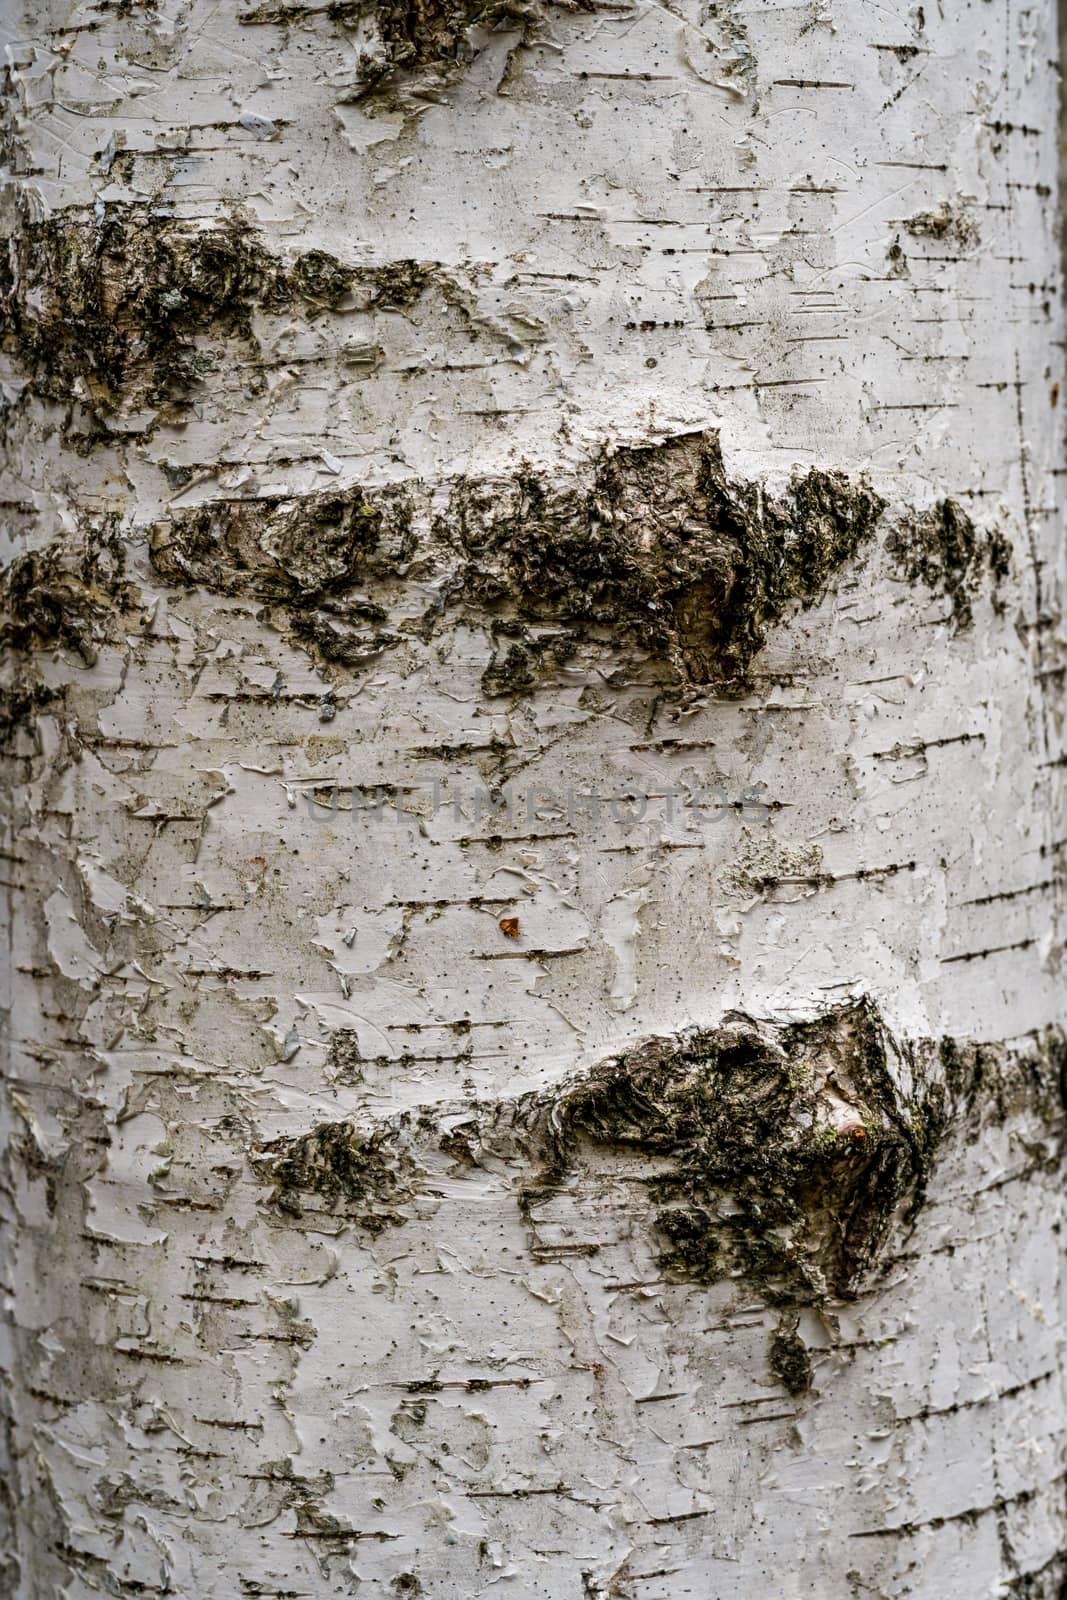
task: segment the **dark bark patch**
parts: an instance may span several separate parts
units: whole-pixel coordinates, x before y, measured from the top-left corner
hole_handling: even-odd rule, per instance
[[[208,359],[196,343],[197,336],[211,334],[252,340],[252,314],[257,308],[278,311],[297,305],[307,314],[348,306],[399,310],[414,303],[434,268],[408,260],[377,266],[347,266],[322,250],[311,250],[287,262],[271,252],[258,232],[237,218],[203,227],[175,219],[163,206],[112,204],[88,215],[64,211],[42,220],[26,220],[12,235],[0,264],[0,302],[6,317],[5,345],[32,378],[34,392],[57,403],[77,403],[96,419],[99,433],[107,437],[107,419],[149,408],[179,414],[208,372]]]
[[[356,83],[348,98],[369,103],[368,110],[389,109],[393,103],[392,89],[410,85],[417,92],[438,89],[453,80],[480,55],[486,36],[497,30],[521,31],[524,43],[535,37],[543,24],[543,9],[533,0],[335,0],[324,6],[311,0],[266,0],[238,14],[239,20],[248,26],[270,24],[287,27],[326,22],[341,32],[359,29],[361,50]],[[572,0],[569,9],[580,11],[592,9],[586,0]]]
[[[590,632],[629,640],[668,662],[680,680],[697,684],[715,678],[742,680],[768,629],[792,604],[811,604],[836,572],[872,534],[885,504],[871,489],[834,472],[815,469],[795,477],[783,496],[773,499],[757,484],[728,480],[715,434],[689,434],[651,445],[606,451],[584,478],[555,483],[530,469],[503,483],[457,482],[439,528],[463,553],[462,590],[465,602],[489,613],[511,613],[523,621],[563,625],[577,640]]]
[[[771,1029],[740,1019],[673,1039],[657,1040],[606,1063],[564,1096],[554,1108],[556,1168],[564,1172],[582,1141],[669,1158],[670,1166],[649,1180],[664,1269],[699,1282],[738,1277],[757,1285],[771,1303],[798,1304],[829,1296],[851,1297],[876,1260],[901,1204],[917,1202],[937,1141],[937,1109],[902,1102],[887,1064],[887,1041],[872,1007],[866,1003],[837,1009],[818,1022]]]
[[[525,696],[581,650],[613,654],[662,685],[743,694],[751,687],[750,670],[772,627],[793,611],[817,604],[835,578],[866,551],[882,528],[885,556],[894,577],[948,597],[956,629],[972,624],[974,599],[990,574],[996,589],[1010,571],[1011,547],[998,530],[981,532],[956,500],[945,499],[925,511],[892,508],[865,482],[822,467],[796,472],[781,493],[726,474],[717,434],[694,432],[636,446],[606,448],[582,468],[554,473],[526,465],[510,476],[455,478],[443,504],[428,483],[377,489],[356,486],[300,498],[250,497],[179,511],[149,531],[154,569],[167,581],[275,602],[287,607],[293,637],[321,658],[358,670],[407,633],[426,641],[463,616],[487,631],[495,651],[481,682],[487,697]],[[411,577],[434,580],[435,600],[414,614],[401,586]],[[388,626],[400,599],[403,623]]]
[[[978,1137],[984,1123],[1035,1111],[1054,1134],[1047,1159],[1062,1160],[1067,1040],[1053,1029],[1024,1048],[891,1039],[871,1001],[861,1000],[833,1008],[812,1022],[773,1024],[732,1013],[718,1026],[650,1040],[548,1090],[499,1101],[472,1102],[463,1120],[424,1107],[363,1129],[351,1122],[321,1124],[308,1133],[257,1147],[250,1160],[282,1215],[329,1212],[374,1232],[412,1219],[420,1197],[483,1167],[509,1167],[537,1260],[562,1247],[538,1242],[565,1221],[566,1253],[580,1257],[600,1247],[581,1238],[586,1212],[595,1239],[602,1224],[604,1191],[624,1171],[628,1206],[653,1237],[660,1270],[676,1283],[742,1282],[781,1314],[767,1352],[771,1370],[792,1394],[803,1394],[812,1384],[811,1356],[798,1332],[800,1307],[822,1308],[854,1298],[874,1281],[894,1231],[915,1222],[943,1139]]]
[[[980,240],[979,230],[969,206],[961,200],[945,200],[937,208],[917,213],[903,222],[904,229],[914,237],[929,239],[947,244],[962,252],[968,252],[976,248]]]
[[[279,1138],[256,1148],[250,1159],[256,1174],[273,1185],[273,1203],[283,1212],[300,1217],[310,1196],[316,1197],[313,1208],[338,1212],[373,1232],[406,1219],[402,1207],[416,1193],[418,1166],[408,1152],[399,1126],[389,1123],[365,1132],[349,1122],[320,1124],[309,1132],[294,1138]]]
[[[152,564],[164,579],[285,603],[299,613],[294,633],[341,662],[384,647],[386,638],[365,625],[384,621],[397,584],[414,570],[436,579],[439,600],[409,627],[426,639],[462,612],[484,625],[497,646],[482,685],[488,695],[523,694],[582,645],[638,652],[659,676],[680,685],[708,683],[744,691],[749,665],[764,643],[768,628],[791,608],[815,603],[835,574],[872,538],[885,504],[875,491],[834,471],[811,468],[775,498],[757,484],[727,479],[716,434],[696,433],[605,451],[582,470],[557,476],[528,467],[507,478],[454,480],[444,509],[430,513],[430,488],[343,491],[294,500],[266,497],[213,504],[177,513],[150,531]],[[346,624],[356,624],[354,641],[334,647]]]
[[[223,594],[311,607],[368,579],[398,576],[414,553],[409,510],[404,495],[382,490],[371,496],[358,488],[291,499],[277,496],[214,502],[180,513],[150,530],[149,553],[155,572],[167,582],[196,586]],[[345,614],[360,616],[360,603],[350,599]],[[372,619],[380,622],[385,612],[371,606]]]
[[[1007,578],[1011,564],[1011,547],[1004,535],[995,529],[982,533],[955,499],[944,499],[922,513],[904,513],[895,518],[884,545],[897,577],[912,584],[921,583],[933,593],[947,596],[951,603],[951,615],[955,628],[967,628],[973,623],[973,603],[988,572],[994,580],[994,605],[997,601],[997,586]]]
[[[60,691],[38,682],[17,681],[0,687],[0,753],[6,756],[16,756],[23,753],[20,749],[23,734],[27,735],[29,750],[35,747],[34,733],[37,718],[44,712],[56,709],[63,699]]]
[[[114,636],[118,614],[134,605],[137,591],[125,578],[125,557],[116,522],[86,522],[75,541],[26,551],[14,558],[0,574],[0,645],[20,651],[61,647],[73,650],[89,666],[95,661],[99,644]]]
[[[784,1315],[771,1338],[768,1353],[768,1362],[775,1377],[791,1394],[799,1395],[808,1391],[812,1385],[813,1372],[810,1354],[798,1331],[798,1320],[796,1316]]]
[[[1028,1572],[1018,1572],[1003,1585],[1004,1600],[1067,1600],[1067,1553],[1059,1553],[1039,1569]],[[1013,1569],[1018,1567],[1018,1561],[1011,1551],[1011,1565]]]
[[[281,606],[291,638],[315,658],[356,672],[366,668],[385,650],[402,642],[402,635],[386,626],[389,613],[385,589],[407,571],[415,549],[409,502],[403,492],[378,491],[372,498],[358,488],[292,499],[277,497],[216,502],[182,513],[149,531],[149,557],[155,573],[169,583],[196,586],[229,596],[243,596]],[[369,591],[382,590],[378,599]]]

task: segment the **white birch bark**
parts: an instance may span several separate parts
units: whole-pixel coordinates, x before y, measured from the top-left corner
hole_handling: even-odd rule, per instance
[[[5,3],[4,509],[7,823],[4,1236],[5,1590],[19,1600],[119,1595],[616,1597],[620,1600],[1058,1596],[1067,1580],[1063,1232],[1063,314],[1057,193],[1058,39],[1052,0],[937,5],[614,0],[223,5],[201,0]]]

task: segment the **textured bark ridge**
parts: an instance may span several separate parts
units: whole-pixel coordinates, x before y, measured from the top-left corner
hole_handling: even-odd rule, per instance
[[[325,1122],[303,1135],[271,1141],[250,1155],[279,1212],[314,1228],[324,1212],[374,1232],[412,1220],[441,1184],[504,1162],[530,1231],[535,1259],[597,1252],[598,1245],[581,1237],[613,1191],[626,1186],[633,1215],[656,1233],[659,1266],[671,1278],[709,1285],[724,1279],[746,1284],[783,1315],[770,1347],[771,1366],[795,1393],[809,1386],[806,1358],[791,1312],[852,1299],[875,1271],[894,1225],[913,1223],[946,1128],[976,1126],[979,1095],[991,1098],[1003,1120],[1030,1102],[1054,1125],[1061,1122],[1067,1055],[1063,1035],[1051,1031],[1021,1053],[943,1042],[900,1043],[888,1036],[872,1003],[861,1001],[840,1006],[812,1022],[777,1025],[729,1015],[720,1026],[648,1041],[557,1087],[496,1103],[413,1111],[374,1126]]]
[[[429,638],[463,614],[488,627],[496,650],[482,681],[487,696],[524,695],[583,646],[642,652],[653,676],[678,684],[743,688],[769,628],[792,609],[816,603],[830,582],[881,534],[889,574],[950,598],[954,624],[965,627],[987,571],[1000,583],[1010,567],[1010,544],[998,530],[980,531],[958,501],[947,497],[929,508],[892,507],[863,479],[820,467],[799,471],[779,494],[725,471],[717,433],[704,429],[638,445],[606,447],[583,468],[563,473],[531,465],[507,476],[455,478],[448,482],[386,488],[355,484],[303,496],[246,495],[179,510],[149,528],[150,562],[157,579],[281,606],[281,625],[319,661],[338,669],[365,670],[390,648]],[[82,451],[183,418],[238,339],[245,348],[245,383],[264,384],[255,358],[257,317],[297,312],[304,319],[361,311],[404,312],[433,282],[455,297],[457,286],[438,265],[406,259],[360,266],[315,249],[283,259],[242,219],[205,226],[178,220],[163,207],[112,202],[89,216],[67,213],[19,223],[0,269],[8,352],[28,379],[27,393],[67,408],[67,435]],[[107,633],[107,612],[129,613],[136,593],[123,572],[123,541],[139,535],[108,516],[85,518],[76,536],[17,560],[5,577],[4,598],[14,617],[5,637],[18,646],[53,641],[87,655]]]

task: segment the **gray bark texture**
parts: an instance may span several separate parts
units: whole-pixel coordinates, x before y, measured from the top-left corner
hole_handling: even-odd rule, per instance
[[[1064,881],[1064,326],[1058,17],[1052,0],[306,0],[1,0],[0,502],[4,916],[0,1594],[19,1600],[114,1597],[594,1600],[1062,1600],[1067,1593]]]

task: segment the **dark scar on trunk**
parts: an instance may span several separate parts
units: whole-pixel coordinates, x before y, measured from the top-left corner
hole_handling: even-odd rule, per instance
[[[1010,568],[1010,548],[1000,533],[981,533],[955,500],[921,511],[891,507],[867,484],[823,467],[796,472],[779,494],[727,474],[716,432],[693,432],[643,444],[609,447],[573,470],[521,468],[512,475],[377,487],[352,486],[301,496],[238,496],[177,511],[146,529],[152,575],[167,584],[261,604],[268,619],[336,679],[359,676],[390,651],[424,647],[460,622],[483,630],[493,649],[480,686],[487,699],[527,696],[577,657],[670,694],[705,688],[730,696],[752,691],[752,667],[774,625],[819,602],[835,579],[879,542],[891,576],[948,597],[953,629],[973,626],[973,601],[988,572],[998,585]],[[102,641],[117,643],[147,616],[127,575],[123,533],[114,517],[86,517],[71,536],[16,558],[0,577],[0,638],[19,651],[66,646],[90,662]]]
[[[476,60],[493,30],[520,32],[522,44],[531,43],[545,33],[546,8],[535,0],[334,0],[325,6],[306,0],[265,0],[238,13],[238,20],[248,26],[273,24],[285,28],[328,25],[342,34],[359,27],[361,48],[353,83],[345,98],[362,104],[371,113],[403,108],[402,90],[433,94],[455,80]],[[563,9],[576,13],[593,11],[591,0],[568,0]]]
[[[874,1285],[893,1238],[902,1236],[918,1217],[939,1150],[948,1136],[975,1136],[985,1115],[1003,1119],[1035,1106],[1051,1126],[1062,1129],[1067,1040],[1055,1029],[1019,1047],[894,1040],[870,1000],[841,1005],[810,1022],[776,1024],[730,1013],[720,1025],[648,1041],[549,1089],[505,1100],[409,1111],[368,1128],[340,1121],[259,1146],[249,1156],[280,1219],[294,1226],[327,1215],[373,1232],[414,1219],[443,1182],[505,1164],[538,1261],[595,1254],[603,1196],[619,1185],[634,1223],[649,1228],[659,1269],[669,1282],[744,1284],[780,1315],[768,1352],[772,1370],[792,1393],[810,1385],[811,1361],[798,1332],[799,1311],[847,1302]],[[566,1221],[567,1243],[558,1242],[554,1223]]]
[[[452,479],[443,506],[424,483],[377,489],[358,487],[303,497],[240,498],[179,511],[149,530],[151,562],[162,579],[274,603],[294,639],[326,663],[359,669],[405,639],[425,641],[464,616],[488,632],[495,650],[481,681],[487,697],[522,696],[581,650],[623,653],[629,668],[661,683],[744,693],[770,627],[794,610],[813,605],[888,521],[887,552],[896,575],[950,595],[957,627],[972,622],[971,601],[987,568],[1002,579],[1010,561],[1006,541],[981,535],[955,501],[944,501],[928,512],[887,511],[886,503],[870,486],[831,469],[798,470],[780,494],[726,474],[717,433],[696,431],[648,444],[607,448],[582,468],[554,473],[526,466],[508,477]],[[433,584],[433,599],[412,608],[415,581]]]

